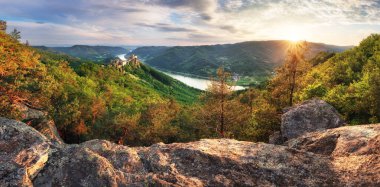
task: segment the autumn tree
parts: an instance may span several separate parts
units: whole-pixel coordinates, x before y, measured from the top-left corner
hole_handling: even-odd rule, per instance
[[[38,109],[47,107],[49,104],[49,97],[51,93],[48,88],[51,86],[51,77],[47,75],[47,71],[45,66],[39,62],[39,55],[29,48],[12,39],[10,36],[3,32],[0,32],[0,58],[0,113],[1,115],[10,117],[17,118],[17,109],[11,106],[21,103],[29,107]]]
[[[105,100],[99,97],[97,97],[93,99],[92,98],[93,102],[91,108],[92,123],[95,124],[97,118],[101,117],[105,112],[106,110],[106,104]]]
[[[249,88],[246,92],[241,99],[241,101],[247,105],[248,105],[250,110],[249,110],[252,115],[254,109],[253,107],[254,101],[254,100],[256,97],[256,90],[252,88]]]
[[[225,72],[223,68],[219,68],[217,71],[217,77],[210,79],[212,80],[210,84],[205,93],[201,97],[204,103],[203,107],[200,110],[197,114],[197,122],[199,126],[203,126],[205,135],[214,136],[215,132],[221,137],[233,137],[233,130],[234,126],[239,125],[248,119],[246,117],[249,113],[249,107],[241,103],[237,100],[232,100],[233,86],[230,81],[230,73]]]
[[[207,93],[208,93],[207,97],[209,105],[215,107],[218,118],[219,129],[218,130],[221,136],[224,137],[225,128],[226,124],[226,108],[227,98],[232,92],[232,86],[228,84],[228,80],[231,78],[231,74],[227,72],[225,72],[223,68],[219,68],[217,71],[217,77],[212,79],[211,83],[207,89]]]
[[[172,125],[173,120],[176,119],[180,109],[178,104],[173,100],[165,101],[158,103],[152,104],[142,113],[140,121],[140,125],[143,126],[141,133],[141,138],[142,138],[141,142],[145,145],[149,145],[153,143],[160,142],[166,142],[164,143],[174,142],[178,132],[178,129]]]
[[[282,108],[286,106],[292,106],[294,102],[294,94],[298,88],[300,84],[299,77],[305,73],[311,67],[309,63],[305,60],[305,56],[308,50],[308,46],[307,42],[299,42],[290,44],[285,62],[285,64],[276,70],[276,75],[271,81],[269,86],[272,92],[272,95],[279,108]]]
[[[117,143],[121,145],[127,144],[130,145],[134,143],[138,137],[140,135],[138,134],[139,128],[138,124],[140,119],[141,114],[128,115],[122,114],[124,115],[119,115],[116,117],[115,130],[119,132],[117,135]]]

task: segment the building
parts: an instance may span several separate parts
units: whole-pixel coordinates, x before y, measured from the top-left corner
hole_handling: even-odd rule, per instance
[[[111,66],[116,68],[120,70],[121,72],[123,69],[123,67],[128,65],[134,68],[140,67],[140,61],[139,61],[137,56],[133,54],[126,60],[123,60],[119,58],[114,58],[116,59],[111,60],[110,65]]]

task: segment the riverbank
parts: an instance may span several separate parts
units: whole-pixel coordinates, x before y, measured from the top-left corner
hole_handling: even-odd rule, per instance
[[[152,67],[159,71],[175,79],[180,81],[189,86],[200,90],[206,90],[211,83],[211,81],[209,78],[209,77],[198,76],[196,75],[179,72],[175,72],[161,69],[162,68]],[[232,88],[234,91],[247,89],[245,88],[247,87],[239,86],[233,86],[233,88]],[[121,54],[116,56],[123,60],[126,60],[125,55],[127,54]]]

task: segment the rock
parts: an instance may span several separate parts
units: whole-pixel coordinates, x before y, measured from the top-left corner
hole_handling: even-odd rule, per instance
[[[325,157],[298,151],[286,147],[260,143],[244,142],[228,139],[208,139],[192,143],[158,144],[148,147],[131,148],[114,144],[107,141],[95,140],[78,145],[69,146],[54,153],[45,168],[34,180],[35,186],[112,186],[135,185],[142,186],[146,185],[173,186],[252,186],[262,185],[291,186],[308,185],[312,186],[335,185],[331,177],[334,173],[330,172],[330,161]]]
[[[280,145],[284,143],[283,140],[282,136],[280,131],[276,131],[271,135],[269,137],[269,142],[267,143],[278,145]]]
[[[43,112],[39,110],[33,109],[29,107],[24,104],[20,103],[18,103],[14,105],[18,110],[21,114],[22,119],[25,121],[36,119],[39,119],[46,118],[46,114]]]
[[[324,101],[317,99],[312,99],[314,100],[309,100],[302,103],[301,104],[288,109],[281,117],[281,129],[282,135],[284,140],[287,140],[298,137],[308,132],[312,132],[322,130],[339,127],[345,124],[344,122],[335,108],[330,105]]]
[[[322,132],[309,133],[301,137],[288,141],[287,143],[289,147],[304,151],[316,153],[328,156],[331,156],[333,168],[338,175],[341,182],[349,186],[375,186],[380,184],[380,124],[373,124],[371,125],[367,125],[349,126],[326,130]]]
[[[240,141],[229,139],[205,139],[195,142],[166,144],[160,143],[147,147],[130,147],[119,145],[103,140],[93,140],[78,144],[69,145],[65,144],[56,146],[40,133],[24,124],[16,121],[0,118],[0,186],[130,186],[380,186],[379,148],[380,125],[350,126],[305,134],[304,136],[288,141],[286,146]]]
[[[144,167],[135,149],[111,143],[107,141],[93,140],[79,145],[70,145],[58,150],[51,155],[51,158],[45,168],[37,177],[34,181],[34,186],[122,186],[136,184],[142,185],[146,183],[144,179],[148,173],[144,171]]]
[[[0,118],[0,186],[30,186],[32,185],[31,181],[44,166],[48,159],[49,145],[46,138],[41,134],[32,128],[20,122],[4,118]]]
[[[44,112],[39,110],[33,109],[21,103],[15,104],[16,108],[17,107],[22,117],[22,121],[24,121],[29,125],[41,133],[51,141],[52,143],[61,144],[63,143],[63,141],[59,135],[57,129],[53,120],[49,119],[47,112]]]
[[[289,147],[305,151],[337,157],[344,156],[362,155],[373,154],[380,154],[380,124],[370,124],[372,125],[367,125],[347,126],[333,129],[329,129],[324,131],[318,132],[308,133],[298,138],[293,139],[288,141],[287,144]]]
[[[36,123],[32,123],[31,126],[42,134],[53,143],[58,144],[63,144],[64,142],[61,137],[60,137],[54,122],[55,121],[47,119],[43,119],[41,120],[40,120]]]

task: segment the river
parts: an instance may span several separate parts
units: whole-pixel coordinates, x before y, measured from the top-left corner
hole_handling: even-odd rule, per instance
[[[211,82],[210,80],[206,79],[197,78],[191,77],[186,76],[173,73],[170,73],[165,71],[159,70],[155,68],[157,70],[175,79],[180,81],[189,86],[195,88],[202,90],[206,90],[208,86]],[[235,86],[234,85],[233,90],[241,90],[245,89],[244,87],[240,86]],[[126,54],[117,55],[117,57],[118,57],[123,60],[126,60],[125,55]]]
[[[160,71],[173,78],[182,82],[191,87],[196,88],[202,90],[206,90],[207,88],[211,83],[211,81],[207,79],[203,79],[190,77],[177,74],[175,74],[159,70]],[[235,86],[234,85],[233,90],[241,90],[245,89],[244,87],[240,86]]]

